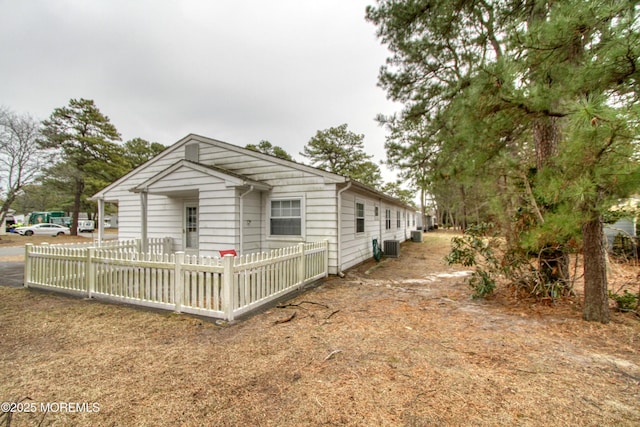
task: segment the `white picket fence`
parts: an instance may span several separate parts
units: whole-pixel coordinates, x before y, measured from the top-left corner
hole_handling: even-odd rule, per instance
[[[174,254],[167,253],[167,242],[149,242],[148,246],[153,252],[143,253],[138,251],[140,244],[135,241],[122,241],[100,245],[25,245],[25,287],[34,287],[70,293],[85,297],[123,302],[127,303],[231,320],[271,302],[310,283],[328,275],[328,242],[302,243],[295,246],[268,252],[235,257],[227,254],[224,258],[189,256],[180,251]]]

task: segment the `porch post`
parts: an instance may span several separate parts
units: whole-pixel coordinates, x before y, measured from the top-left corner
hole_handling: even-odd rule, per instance
[[[105,214],[104,200],[103,198],[99,198],[97,202],[98,202],[98,219],[97,217],[98,225],[98,246],[100,247],[104,238],[104,212]]]
[[[141,249],[142,253],[147,253],[148,251],[147,223],[147,210],[148,194],[146,190],[140,191],[141,203]]]

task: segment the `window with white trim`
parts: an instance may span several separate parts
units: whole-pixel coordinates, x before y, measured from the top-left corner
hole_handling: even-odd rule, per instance
[[[390,230],[391,228],[391,211],[390,209],[386,209],[385,212],[385,228],[386,230]]]
[[[365,206],[364,202],[356,202],[356,233],[363,233],[365,230]]]
[[[271,200],[270,219],[270,235],[275,236],[302,236],[302,220],[301,199],[282,199],[280,200]]]
[[[397,211],[397,220],[396,222],[397,228],[401,228],[401,215],[400,211]]]

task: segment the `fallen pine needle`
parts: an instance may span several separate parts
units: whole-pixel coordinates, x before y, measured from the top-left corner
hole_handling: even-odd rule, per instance
[[[339,349],[335,349],[337,350],[334,350],[325,357],[324,361],[326,361],[330,359],[336,354],[341,352],[343,351]]]

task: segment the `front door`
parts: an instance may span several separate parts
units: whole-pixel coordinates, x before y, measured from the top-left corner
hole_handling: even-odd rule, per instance
[[[184,209],[184,232],[183,239],[185,252],[190,253],[197,253],[198,249],[199,235],[198,202],[186,202]]]

